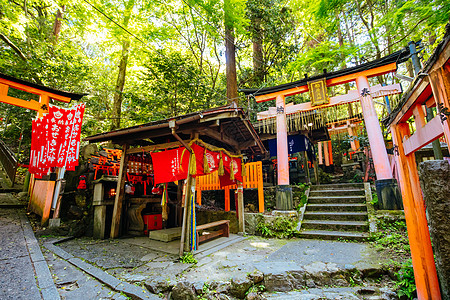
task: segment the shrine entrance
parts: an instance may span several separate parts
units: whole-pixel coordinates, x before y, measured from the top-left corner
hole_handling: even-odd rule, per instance
[[[397,65],[406,61],[410,54],[408,49],[403,49],[380,59],[354,67],[334,72],[326,73],[290,83],[277,86],[259,89],[241,89],[248,97],[253,97],[258,103],[275,100],[277,106],[258,114],[258,119],[265,123],[269,124],[275,129],[277,141],[277,182],[278,186],[277,195],[277,206],[287,210],[293,207],[284,207],[283,202],[292,198],[292,192],[289,188],[289,163],[287,137],[289,132],[301,128],[313,130],[326,124],[328,130],[334,128],[338,120],[334,120],[332,112],[336,107],[343,106],[353,107],[353,113],[345,120],[349,135],[354,136],[351,120],[358,114],[361,114],[364,120],[372,155],[373,163],[377,179],[376,184],[383,191],[381,194],[398,201],[397,183],[393,176],[383,137],[374,104],[374,98],[401,93],[401,87],[394,85],[382,87],[383,86],[369,86],[368,78],[378,76],[397,71]],[[351,91],[346,95],[329,98],[327,94],[327,87],[343,84],[355,81],[357,90]],[[285,97],[310,92],[311,102],[294,105],[286,105]],[[326,142],[319,148],[324,150],[325,163],[330,163],[330,143]],[[357,144],[355,140],[351,147],[356,149]],[[319,157],[323,156],[319,152]]]
[[[41,142],[47,139],[42,136],[37,137],[35,127],[33,127],[32,137],[35,141],[34,146],[36,146],[35,152],[31,151],[29,168],[37,167],[32,170],[29,169],[32,174],[28,187],[28,191],[30,195],[30,200],[28,208],[42,217],[41,223],[46,224],[50,216],[51,209],[55,210],[54,217],[57,217],[58,211],[57,206],[58,198],[66,165],[69,161],[66,159],[60,162],[60,166],[57,168],[51,164],[41,165],[43,154],[47,155],[51,159],[53,156],[55,164],[59,153],[56,154],[56,146],[60,147],[60,139],[55,140],[55,145],[50,147],[50,139],[48,145],[42,144],[37,150],[37,139]],[[51,100],[65,103],[69,103],[73,100],[79,100],[86,94],[79,94],[62,91],[29,82],[0,73],[0,102],[36,111],[37,113],[37,119],[33,122],[41,123],[45,116],[49,116],[52,111]],[[39,100],[27,100],[11,96],[13,90],[18,90],[22,92],[28,93],[30,98],[36,94]],[[72,145],[71,149],[74,160],[69,163],[75,163],[78,159],[77,152],[80,143]],[[53,174],[57,174],[57,178],[47,178],[40,180],[35,179],[40,178],[48,173],[50,165],[54,168]],[[56,126],[60,129],[63,128],[70,128],[69,136],[72,136],[74,123],[68,124],[60,124]],[[42,130],[38,131],[47,134],[52,134],[51,123],[42,126]],[[2,165],[6,161],[11,161],[11,158],[5,158],[5,151],[0,151]],[[13,177],[15,173],[15,169],[12,163],[7,166],[11,171],[9,176]],[[58,150],[68,150],[69,144],[64,148],[62,147]],[[80,130],[82,116],[78,120]],[[54,154],[52,157],[52,149],[55,148]]]

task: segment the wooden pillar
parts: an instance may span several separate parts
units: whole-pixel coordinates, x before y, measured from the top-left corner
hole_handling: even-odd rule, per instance
[[[332,165],[333,163],[332,145],[332,143],[330,139],[328,142],[328,148],[329,154],[328,152],[329,160],[329,164]]]
[[[304,154],[305,168],[307,179],[307,183],[310,183],[311,182],[310,175],[309,165],[308,161],[309,162],[308,158],[307,153],[306,151],[303,151]]]
[[[318,169],[318,163],[317,158],[314,162],[314,172],[315,180],[315,184],[318,185],[320,184],[319,180]]]
[[[349,136],[352,140],[351,141],[351,147],[353,151],[355,151],[357,150],[355,137],[353,131],[353,129],[352,129],[350,121],[347,121],[347,131]]]
[[[262,163],[263,162],[259,161],[256,167],[257,171],[257,176],[258,200],[258,204],[259,212],[262,213],[265,211],[264,194],[263,180],[262,167]],[[249,170],[248,169],[247,174],[249,174]]]
[[[106,213],[106,206],[103,202],[104,190],[104,186],[102,182],[94,184],[93,202],[94,210],[94,216],[93,239],[104,239],[105,235],[105,231],[106,223],[105,225]]]
[[[189,251],[189,228],[190,228],[188,220],[190,217],[189,210],[192,193],[195,193],[195,180],[188,172],[188,176],[186,180],[186,184],[184,196],[184,203],[183,212],[182,227],[179,252],[180,258],[184,253],[184,251]],[[189,166],[191,161],[189,156]],[[188,166],[188,170],[191,168]]]
[[[402,137],[410,135],[408,124],[403,123],[395,125],[391,125],[391,131],[394,143],[398,151],[398,155],[400,183],[406,222],[413,264],[414,274],[418,295],[418,299],[441,299],[439,286],[431,243],[425,212],[424,202],[422,197],[414,153],[406,155],[404,151]]]
[[[239,232],[245,232],[245,228],[244,211],[244,207],[243,190],[243,186],[242,182],[238,181],[237,182],[237,192],[238,201],[239,221]]]
[[[230,190],[229,186],[226,186],[224,190],[225,196],[225,211],[229,212],[230,210]]]
[[[116,238],[119,236],[119,232],[122,212],[122,207],[124,196],[124,188],[126,180],[127,167],[128,161],[128,154],[127,156],[128,145],[124,143],[123,147],[122,154],[120,162],[120,166],[117,185],[116,190],[116,194],[114,204],[110,236],[112,238]]]
[[[325,161],[325,166],[329,166],[330,164],[329,156],[328,145],[328,141],[324,141],[323,145],[324,147],[323,146]]]
[[[450,103],[449,96],[445,88],[445,81],[449,87],[450,85],[450,74],[443,68],[442,68],[430,73],[430,79],[429,77],[430,84],[432,88],[433,96],[438,108],[440,104],[445,108],[450,109]],[[450,152],[450,121],[448,117],[445,121],[441,122],[443,127],[445,137],[447,142],[447,146]]]
[[[356,79],[356,83],[359,94],[361,95],[360,100],[364,118],[367,133],[371,149],[377,180],[387,179],[391,179],[393,178],[385,145],[379,122],[370,92],[370,87],[366,76],[360,76]]]
[[[289,164],[288,153],[287,134],[287,130],[285,108],[285,98],[282,94],[276,97],[276,105],[277,113],[276,117],[277,127],[277,175],[278,185],[289,185]]]
[[[49,106],[49,102],[50,100],[49,96],[44,94],[45,95],[40,95],[39,106],[38,114],[37,112],[39,118],[44,116],[43,115],[46,113],[48,113]]]
[[[318,142],[318,164],[321,165],[323,164],[323,157],[322,142]]]

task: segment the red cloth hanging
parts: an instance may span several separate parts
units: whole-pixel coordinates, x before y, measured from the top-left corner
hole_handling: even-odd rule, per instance
[[[182,180],[187,178],[189,163],[189,157],[190,153],[183,147],[180,147],[175,149],[158,152],[151,153],[153,163],[154,173],[154,185],[167,182],[171,182],[179,180]],[[182,159],[183,149],[185,152]]]
[[[219,162],[220,157],[218,152],[211,151],[207,149],[205,153],[205,148],[194,143],[189,147],[195,152],[197,170],[196,174],[194,177],[208,174],[218,170]],[[206,157],[210,171],[209,173],[206,173],[204,169],[204,156],[207,156]]]
[[[39,178],[48,173],[50,167],[66,167],[67,170],[74,170],[78,163],[78,159],[82,119],[85,107],[85,104],[81,104],[72,109],[65,109],[50,105],[48,114],[41,118],[32,121],[32,141],[30,159],[30,166],[29,171]]]

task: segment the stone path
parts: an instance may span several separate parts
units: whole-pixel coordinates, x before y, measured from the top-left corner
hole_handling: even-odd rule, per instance
[[[58,291],[62,298],[67,300],[90,299],[108,299],[121,300],[128,299],[126,295],[120,293],[112,290],[101,283],[91,276],[88,275],[68,262],[58,257],[50,251],[45,250],[44,255],[48,264]]]
[[[59,299],[59,296],[54,285],[47,265],[27,219],[23,209],[2,208],[0,204],[0,299]]]

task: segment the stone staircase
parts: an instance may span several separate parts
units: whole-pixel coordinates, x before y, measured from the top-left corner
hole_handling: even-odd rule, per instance
[[[364,241],[369,237],[368,231],[369,231],[368,213],[366,203],[366,196],[364,183],[346,183],[343,184],[315,185],[311,187],[306,208],[301,227],[300,237],[304,238],[319,239],[338,239]]]

